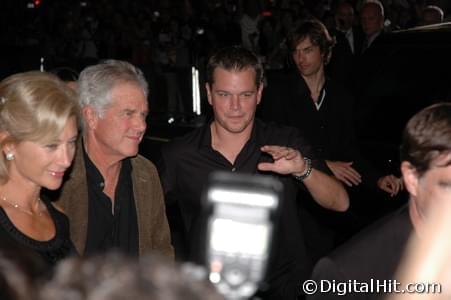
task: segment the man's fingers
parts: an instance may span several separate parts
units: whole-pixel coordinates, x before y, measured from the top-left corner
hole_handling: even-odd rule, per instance
[[[360,184],[360,181],[356,178],[355,178],[351,175],[348,174],[345,170],[346,169],[341,169],[341,170],[335,173],[334,175],[341,181],[345,183],[349,186],[351,187],[351,186]]]
[[[289,160],[296,158],[299,154],[299,152],[293,149],[290,149],[288,153],[285,158]]]
[[[345,176],[348,180],[352,181],[355,185],[357,185],[361,183],[361,177],[359,173],[352,168],[344,168],[343,171],[343,176]]]
[[[350,181],[344,176],[338,175],[340,176],[336,176],[338,180],[339,180],[347,185],[347,186],[352,187],[353,185],[354,184]]]
[[[391,175],[384,177],[379,186],[382,190],[390,194],[392,197],[397,195],[402,188],[402,185],[401,180],[396,177],[392,175]]]
[[[294,149],[286,147],[280,146],[270,146],[266,145],[266,146],[261,147],[261,151],[262,151],[271,155],[274,160],[278,160],[283,158],[289,160],[293,159],[298,156],[298,151]]]
[[[391,187],[387,185],[384,185],[380,187],[382,190],[388,193],[392,196],[393,196],[393,191]]]
[[[361,180],[361,176],[359,172],[357,172],[354,168],[350,167],[351,168],[347,168],[347,169],[354,177],[359,179],[360,180]]]
[[[388,192],[393,196],[397,195],[402,188],[402,181],[398,178],[393,175],[389,175],[385,177],[382,179],[381,189]]]
[[[397,178],[395,178],[393,183],[395,187],[394,195],[396,195],[400,192],[401,188],[401,180]]]
[[[260,163],[259,163],[257,167],[259,169],[257,170],[264,171],[272,171],[273,169],[273,163],[269,163],[264,162]]]

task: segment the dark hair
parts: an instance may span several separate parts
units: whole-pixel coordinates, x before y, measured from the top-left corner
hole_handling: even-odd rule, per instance
[[[73,81],[77,81],[79,76],[79,74],[76,70],[69,67],[59,67],[50,71],[50,73],[54,74],[63,81],[66,82]]]
[[[303,22],[296,27],[289,35],[287,40],[288,46],[291,52],[295,51],[298,44],[307,38],[310,38],[312,44],[319,47],[325,63],[326,65],[329,61],[332,53],[332,49],[335,44],[335,38],[330,35],[325,25],[318,20],[314,19],[310,19]]]
[[[258,58],[252,51],[248,50],[243,47],[239,46],[229,46],[219,50],[214,54],[210,58],[207,65],[206,72],[206,80],[210,85],[214,83],[214,77],[213,75],[216,68],[222,68],[228,71],[242,71],[250,68],[254,70],[256,74],[256,79],[255,77],[257,88],[263,83],[264,70],[262,65]]]
[[[438,158],[451,154],[451,103],[439,103],[428,107],[413,116],[408,122],[404,131],[400,152],[401,161],[407,161],[412,164],[419,176],[423,175],[430,167],[431,163]],[[451,159],[444,164],[447,165],[451,164]]]

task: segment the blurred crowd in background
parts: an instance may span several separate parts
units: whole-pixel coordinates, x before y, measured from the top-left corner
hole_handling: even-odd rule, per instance
[[[285,67],[287,63],[285,40],[288,32],[304,19],[313,16],[321,20],[332,33],[336,26],[334,17],[336,8],[341,0],[214,0],[152,1],[138,0],[134,1],[116,0],[112,1],[102,0],[93,1],[65,0],[38,0],[30,1],[2,1],[0,5],[0,29],[2,38],[0,44],[4,54],[1,60],[1,77],[20,71],[39,68],[40,57],[44,57],[44,64],[49,68],[68,66],[78,71],[87,65],[100,59],[111,58],[125,60],[139,66],[152,66],[152,73],[167,69],[203,66],[206,57],[217,48],[226,45],[241,44],[259,54],[265,62],[268,69],[280,69]],[[385,11],[385,30],[390,31],[422,25],[423,9],[431,4],[438,7],[443,11],[446,22],[448,12],[451,8],[451,2],[444,0],[383,0]],[[359,23],[358,13],[362,0],[350,1],[355,9],[354,25]]]

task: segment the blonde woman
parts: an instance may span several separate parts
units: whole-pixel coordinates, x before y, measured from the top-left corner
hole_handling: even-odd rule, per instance
[[[66,171],[70,166],[74,156],[78,130],[77,125],[79,110],[75,93],[54,75],[41,72],[27,72],[10,76],[0,82],[0,145],[1,149],[0,162],[0,239],[4,245],[27,249],[34,253],[50,266],[75,251],[69,236],[69,227],[67,217],[53,206],[41,193],[42,187],[53,191],[60,187]]]

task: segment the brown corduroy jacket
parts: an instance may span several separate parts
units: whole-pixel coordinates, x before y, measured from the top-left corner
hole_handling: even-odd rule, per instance
[[[169,227],[165,210],[165,206],[161,184],[156,168],[151,162],[140,155],[131,159],[133,190],[137,216],[139,243],[139,255],[141,256],[150,252],[160,254],[168,257],[173,258],[174,254],[171,242]],[[78,252],[83,256],[86,244],[88,223],[88,196],[86,172],[81,140],[79,141],[71,172],[68,180],[64,182],[58,199],[56,205],[62,208],[65,213],[68,217],[70,222],[70,230],[71,238]]]

